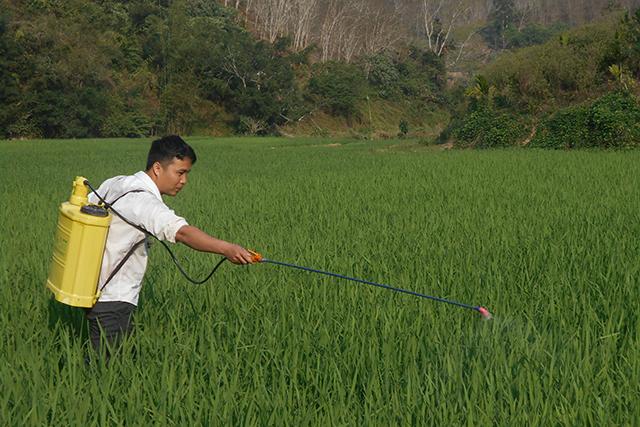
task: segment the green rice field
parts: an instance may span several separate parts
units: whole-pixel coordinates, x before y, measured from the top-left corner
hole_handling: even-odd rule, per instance
[[[257,250],[268,258],[339,273],[489,308],[495,319],[485,322],[477,312],[343,280],[267,264],[240,267],[225,263],[208,283],[195,287],[184,280],[159,244],[153,244],[136,318],[136,332],[108,365],[84,358],[90,351],[83,311],[56,303],[45,286],[60,203],[69,197],[73,177],[81,174],[97,185],[110,176],[133,173],[144,168],[150,140],[0,141],[0,325],[0,425],[272,425],[599,426],[640,425],[640,151],[442,150],[412,142],[305,139],[189,139],[199,156],[186,189],[166,203],[193,224],[218,237]],[[220,257],[173,245],[190,274],[202,278]]]

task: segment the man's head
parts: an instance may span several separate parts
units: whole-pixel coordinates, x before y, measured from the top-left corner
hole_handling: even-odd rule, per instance
[[[196,162],[197,158],[193,149],[181,138],[175,135],[169,135],[157,140],[153,141],[148,155],[147,162],[146,173],[156,184],[161,194],[165,194],[175,196],[187,182],[187,176],[192,166]]]

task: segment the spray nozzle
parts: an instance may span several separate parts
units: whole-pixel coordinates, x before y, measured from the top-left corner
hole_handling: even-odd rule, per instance
[[[492,316],[490,312],[484,307],[478,307],[477,309],[479,313],[483,316],[484,319],[488,320],[492,319]]]

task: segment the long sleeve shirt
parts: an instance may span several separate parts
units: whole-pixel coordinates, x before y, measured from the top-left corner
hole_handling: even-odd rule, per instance
[[[120,214],[133,223],[140,226],[160,239],[174,243],[176,234],[182,226],[188,225],[185,219],[175,214],[163,201],[157,186],[145,172],[140,171],[130,176],[118,176],[108,179],[95,191],[109,203],[131,190],[144,190],[126,194],[112,205]],[[102,291],[98,301],[123,301],[137,305],[148,258],[148,244],[146,243],[138,247]],[[107,238],[98,286],[101,289],[113,270],[135,244],[145,238],[145,234],[125,222],[113,213]],[[98,203],[99,198],[92,192],[89,197],[90,203]]]

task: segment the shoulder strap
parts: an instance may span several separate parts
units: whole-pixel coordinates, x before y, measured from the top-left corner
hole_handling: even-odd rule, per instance
[[[130,190],[117,197],[115,200],[105,205],[108,207],[110,207],[123,197],[131,193],[137,193],[144,192],[147,190],[138,189],[134,190]]]
[[[119,262],[110,274],[105,282],[100,289],[100,293],[102,291],[118,272],[141,244],[145,242],[146,237],[136,243],[131,247],[127,253]],[[134,190],[130,190],[124,193],[111,202],[105,204],[105,208],[111,209],[112,205],[119,201],[123,197],[130,193],[135,193],[144,192],[147,190],[138,189]],[[144,232],[145,234],[149,234],[144,228],[130,224],[140,231]]]
[[[123,258],[117,265],[111,273],[103,285],[100,289],[100,293],[107,285],[123,266],[126,262],[131,256],[134,252],[147,238],[143,238],[143,239],[134,244],[131,248]]]

